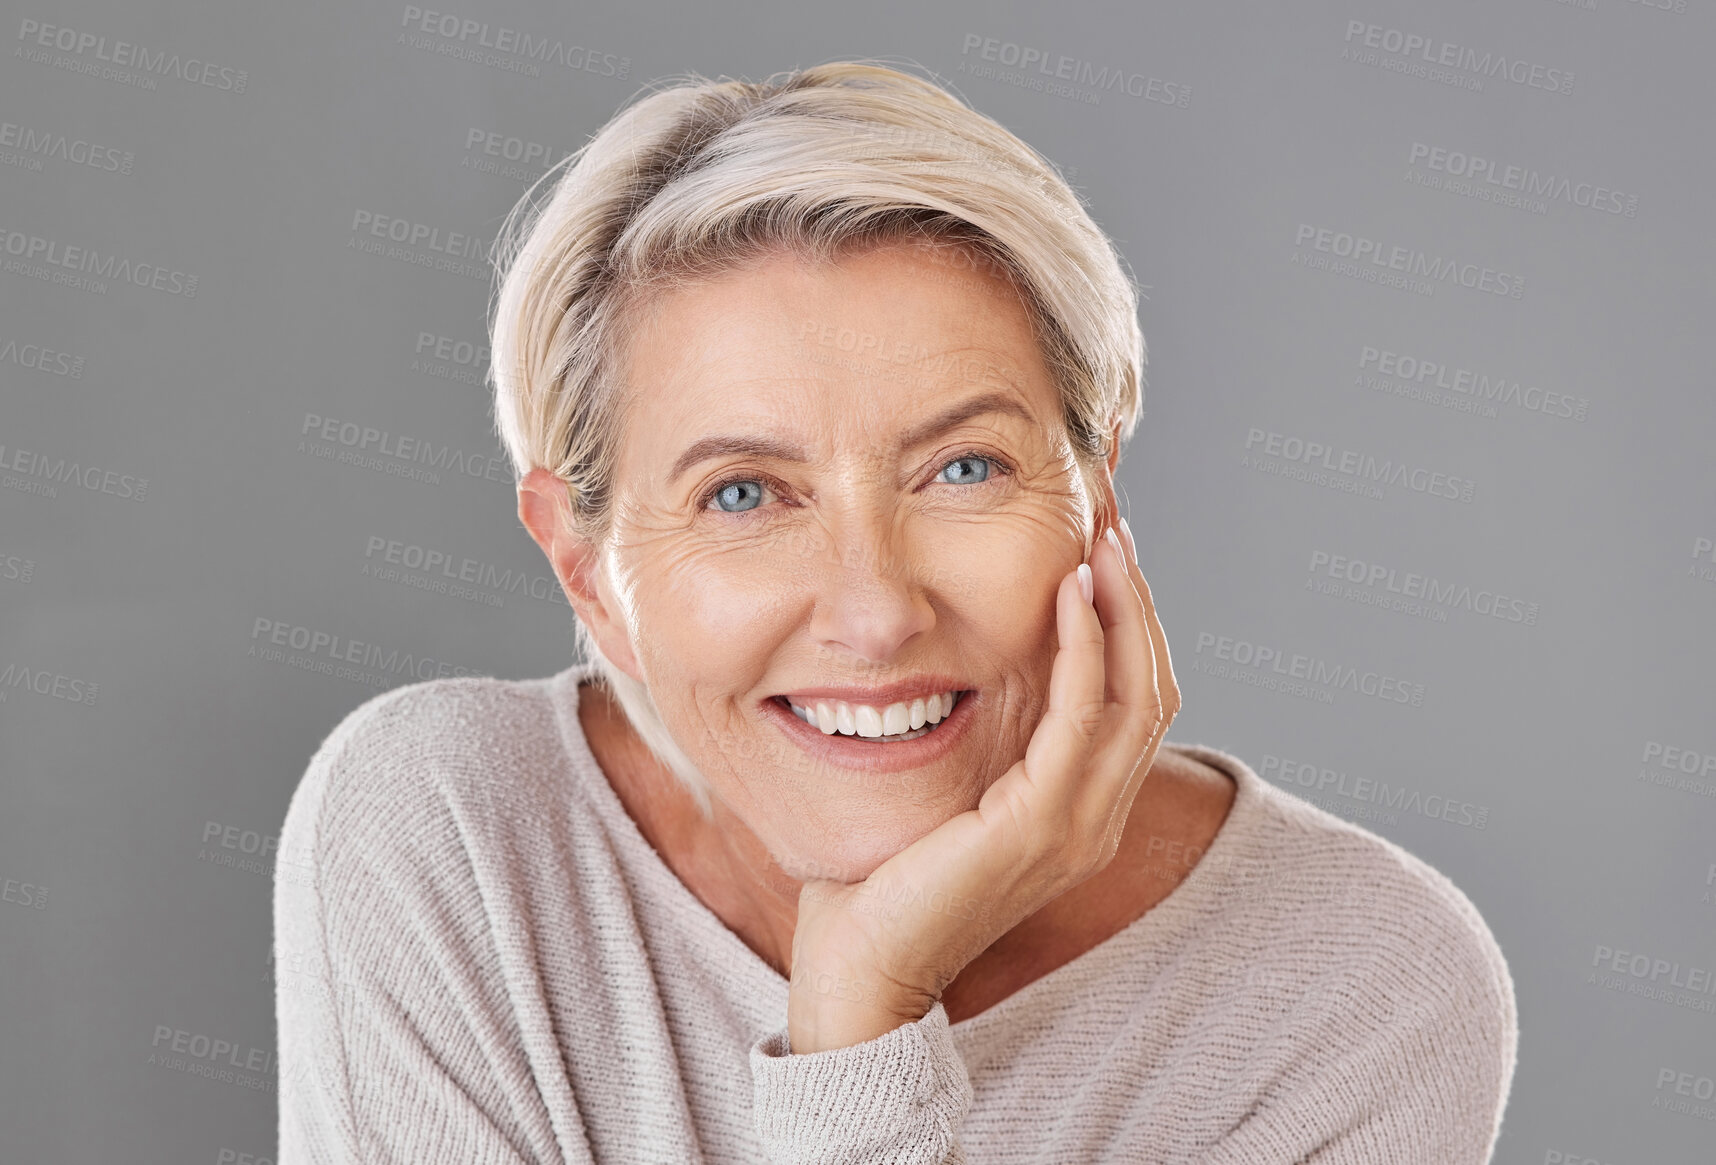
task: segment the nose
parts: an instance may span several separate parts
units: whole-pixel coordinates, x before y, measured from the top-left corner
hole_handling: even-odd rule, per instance
[[[822,650],[842,657],[880,663],[896,660],[911,639],[932,629],[937,619],[933,597],[938,576],[920,556],[926,552],[913,546],[905,532],[891,529],[831,536],[826,552],[811,555],[810,582],[815,604],[809,632]]]

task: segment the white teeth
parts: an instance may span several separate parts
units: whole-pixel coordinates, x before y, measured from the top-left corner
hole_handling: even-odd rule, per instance
[[[908,702],[897,702],[880,709],[867,705],[819,699],[809,707],[789,702],[792,711],[802,720],[830,735],[837,733],[868,738],[900,734],[937,724],[950,713],[956,701],[956,691],[951,690]]]

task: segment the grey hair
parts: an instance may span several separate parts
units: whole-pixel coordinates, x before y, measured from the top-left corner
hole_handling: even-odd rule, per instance
[[[1146,352],[1137,316],[1138,293],[1119,253],[1052,162],[945,88],[875,60],[824,63],[755,82],[682,75],[631,101],[582,146],[539,178],[511,209],[495,241],[496,292],[490,325],[495,424],[519,478],[541,466],[567,484],[574,531],[605,549],[612,534],[615,467],[629,415],[623,357],[651,297],[784,249],[810,260],[831,260],[853,248],[895,241],[916,242],[952,266],[970,265],[1002,276],[1019,292],[1061,396],[1063,417],[1076,460],[1091,480],[1119,442],[1130,440],[1142,410]],[[579,618],[578,644],[651,752],[684,784],[706,816],[712,812],[707,781],[670,735],[645,686],[611,664]]]

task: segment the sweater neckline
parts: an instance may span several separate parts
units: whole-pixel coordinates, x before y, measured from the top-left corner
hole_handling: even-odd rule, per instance
[[[1239,757],[1205,744],[1174,744],[1175,748],[1228,774],[1236,783],[1236,795],[1222,824],[1194,867],[1167,896],[1115,933],[975,1015],[948,1024],[955,1033],[978,1032],[1052,993],[1081,991],[1147,953],[1163,960],[1196,920],[1216,910],[1235,883],[1253,877],[1243,864],[1257,856],[1254,841],[1269,786]],[[599,675],[593,661],[573,665],[549,680],[573,766],[610,835],[663,900],[674,904],[728,950],[765,991],[786,995],[789,981],[753,950],[682,881],[651,844],[625,808],[590,749],[578,715],[583,684]]]

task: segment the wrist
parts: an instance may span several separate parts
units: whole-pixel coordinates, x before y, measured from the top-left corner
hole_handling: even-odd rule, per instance
[[[840,973],[794,969],[788,1006],[788,1036],[792,1054],[807,1054],[865,1043],[922,1018],[936,1004],[935,996],[884,988],[882,984]]]
[[[879,1038],[901,1027],[919,1021],[934,1003],[915,1015],[895,1011],[860,1008],[855,1006],[843,1007],[837,1012],[824,1007],[812,1014],[800,1016],[789,1015],[788,1026],[789,1043],[792,1054],[808,1054],[854,1046]]]

